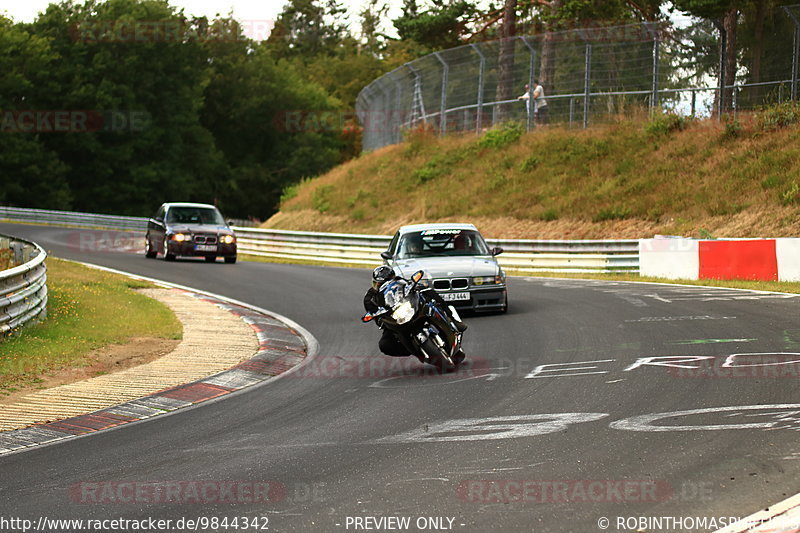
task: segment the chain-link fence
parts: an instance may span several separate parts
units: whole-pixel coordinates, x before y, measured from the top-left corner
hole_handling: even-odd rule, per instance
[[[793,43],[780,44],[778,53],[768,50],[770,68],[758,67],[763,76],[747,76],[746,69],[733,80],[724,81],[725,45],[721,26],[699,23],[692,28],[695,37],[690,46],[686,41],[686,29],[676,29],[664,23],[646,23],[620,26],[587,28],[471,44],[438,52],[412,61],[372,82],[360,92],[356,105],[357,115],[364,129],[363,148],[368,151],[401,141],[405,131],[425,125],[443,135],[449,132],[470,131],[480,132],[495,124],[510,120],[520,121],[529,129],[548,123],[563,123],[581,127],[638,109],[652,109],[658,106],[687,115],[710,115],[720,108],[735,112],[769,103],[797,98],[800,49],[800,5],[782,7],[785,21],[794,33]],[[519,98],[535,88],[541,85],[545,100]]]

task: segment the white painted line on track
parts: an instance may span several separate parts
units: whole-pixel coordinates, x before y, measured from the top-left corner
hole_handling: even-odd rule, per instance
[[[713,533],[739,533],[750,532],[754,533],[767,532],[793,532],[800,529],[800,494],[797,494],[774,505],[770,506],[724,528],[718,530]],[[790,519],[787,523],[778,523],[783,518]]]

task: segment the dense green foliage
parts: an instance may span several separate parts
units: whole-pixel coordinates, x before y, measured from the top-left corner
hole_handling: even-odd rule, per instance
[[[0,18],[0,204],[147,216],[162,201],[192,200],[218,204],[227,216],[266,218],[277,210],[282,192],[360,154],[360,129],[353,111],[359,91],[375,78],[432,51],[476,41],[592,26],[668,20],[668,9],[680,9],[692,15],[725,19],[737,27],[736,81],[756,82],[783,78],[789,70],[792,25],[775,0],[637,0],[550,0],[482,3],[475,0],[402,0],[402,14],[390,21],[387,0],[370,0],[362,5],[356,19],[346,17],[348,4],[337,0],[287,0],[268,39],[255,42],[233,18],[193,18],[164,0],[65,0],[53,4],[31,24]],[[663,89],[715,76],[719,68],[717,32],[713,21],[698,21],[662,43],[659,87]],[[597,47],[592,58],[595,90],[650,90],[651,49],[619,43]],[[555,47],[543,42],[538,71],[548,94],[581,90],[570,85],[585,61],[582,42]],[[498,97],[512,98],[520,82],[510,74],[520,60],[512,49],[500,47],[497,58]],[[738,93],[738,106],[745,108],[777,100],[779,88],[754,87]],[[449,93],[472,93],[472,75],[451,78]],[[602,102],[607,110],[624,114],[633,103],[611,95]],[[512,130],[490,131],[485,144],[514,142]],[[440,169],[425,169],[415,177],[422,182],[434,179]],[[776,125],[785,122],[785,113],[774,117]],[[651,128],[669,128],[663,119]],[[464,68],[478,68],[464,57]]]
[[[246,39],[235,20],[188,19],[164,0],[111,0],[102,2],[52,4],[32,25],[0,19],[0,105],[3,120],[0,137],[1,204],[110,213],[147,215],[162,201],[190,200],[217,203],[228,216],[264,218],[275,211],[283,187],[305,176],[317,175],[340,161],[344,146],[340,130],[290,123],[285,119],[293,112],[312,115],[341,109],[341,103],[285,61],[270,53],[267,47]],[[54,131],[40,121],[42,117],[52,122],[57,112],[90,117]],[[164,33],[131,37],[123,24],[138,31],[153,21]]]

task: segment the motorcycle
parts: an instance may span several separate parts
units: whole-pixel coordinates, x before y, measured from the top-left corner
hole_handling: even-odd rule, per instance
[[[386,306],[373,313],[366,313],[362,318],[362,322],[366,323],[373,320],[394,333],[407,350],[422,362],[433,365],[441,371],[449,372],[455,370],[466,357],[461,348],[462,334],[448,318],[446,313],[426,292],[433,289],[420,290],[418,284],[425,272],[419,270],[409,280],[398,278],[386,282],[380,288]],[[460,320],[455,310],[450,306],[451,313]]]

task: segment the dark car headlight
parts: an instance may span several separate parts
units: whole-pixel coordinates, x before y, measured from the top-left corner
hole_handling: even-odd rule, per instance
[[[220,237],[220,242],[223,244],[232,244],[236,242],[236,240],[235,236],[231,235],[224,235]]]
[[[191,237],[192,238],[190,234],[181,233],[177,233],[173,235],[172,234],[171,239],[177,242],[182,242],[191,241]]]

